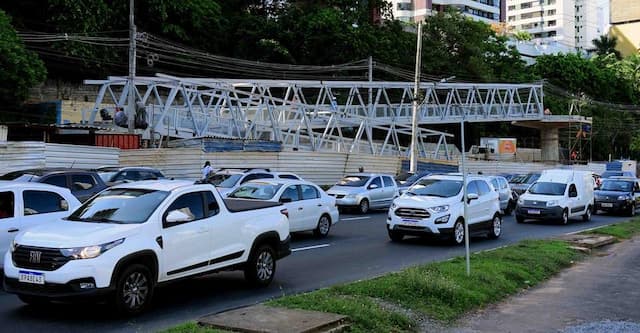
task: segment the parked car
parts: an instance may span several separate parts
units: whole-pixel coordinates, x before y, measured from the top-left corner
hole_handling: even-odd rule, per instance
[[[423,177],[430,175],[432,173],[429,171],[424,170],[413,174],[410,174],[407,178],[403,180],[398,182],[397,177],[396,180],[397,185],[398,183],[398,188],[399,194],[402,194],[410,187]]]
[[[640,204],[640,186],[636,178],[620,177],[611,177],[609,178],[604,178],[601,185],[598,190],[595,191],[595,208],[596,212],[599,210],[608,212],[623,213],[629,216],[634,216],[638,207]]]
[[[495,190],[499,193],[500,208],[505,215],[510,215],[515,207],[516,203],[516,199],[514,194],[510,187],[509,183],[504,177],[500,176],[489,176],[488,179],[492,185]]]
[[[542,173],[530,173],[526,174],[521,174],[513,177],[509,182],[511,188],[518,196],[526,192],[529,187],[535,182],[537,181],[541,174]]]
[[[0,176],[0,180],[9,180],[25,182],[35,182],[48,184],[68,188],[71,192],[79,201],[84,202],[100,191],[108,187],[95,171],[76,169],[52,168],[43,168],[41,169],[31,169],[11,172],[4,175]]]
[[[388,208],[392,202],[399,194],[397,184],[391,175],[370,173],[353,173],[345,176],[336,184],[327,191],[329,195],[335,197],[338,207],[349,208],[357,208],[361,214],[367,213],[369,209],[384,208]]]
[[[624,177],[635,178],[635,174],[633,172],[627,171],[615,171],[609,170],[602,173],[601,178],[620,177]]]
[[[45,303],[51,300],[68,300],[80,297],[106,297],[123,314],[137,314],[148,306],[158,284],[227,269],[242,269],[247,280],[258,286],[267,286],[274,277],[277,260],[291,253],[287,210],[280,203],[251,200],[223,199],[211,184],[195,184],[189,181],[159,180],[123,184],[107,189],[82,205],[60,223],[47,223],[18,234],[5,258],[5,291],[17,294],[22,301],[31,304]]]
[[[516,221],[522,224],[526,219],[545,220],[554,220],[566,225],[570,218],[578,216],[584,221],[589,221],[594,207],[594,186],[595,182],[590,172],[557,169],[555,170],[545,170],[537,181],[530,187],[528,191],[519,197],[516,209]]]
[[[287,208],[289,220],[290,232],[312,231],[318,237],[326,237],[329,233],[331,227],[339,221],[339,213],[336,204],[336,199],[328,195],[320,188],[316,185],[306,181],[282,179],[278,180],[266,180],[254,180],[244,184],[228,195],[228,198],[236,198],[265,200],[282,203]]]
[[[103,181],[108,185],[112,186],[117,183],[149,180],[164,179],[165,177],[162,172],[156,169],[147,167],[102,167],[95,170]]]
[[[4,255],[9,248],[11,243],[18,232],[44,223],[49,223],[57,219],[68,215],[81,204],[77,199],[68,189],[52,185],[28,182],[22,183],[17,183],[10,181],[0,181],[0,254]],[[3,268],[3,263],[0,259],[0,268]]]
[[[463,244],[465,236],[464,222],[463,177],[454,175],[432,175],[421,179],[401,196],[394,200],[388,214],[387,223],[388,235],[392,241],[400,241],[406,236],[437,236],[450,239],[454,244]],[[492,189],[485,177],[469,176],[467,180],[467,192],[469,227],[469,233],[487,235],[491,238],[500,238],[502,219],[500,213],[499,193]]]
[[[225,196],[232,192],[241,185],[249,181],[257,179],[302,179],[295,174],[287,172],[272,172],[268,169],[259,168],[245,169],[224,168],[217,171],[205,181],[214,185],[223,196]]]

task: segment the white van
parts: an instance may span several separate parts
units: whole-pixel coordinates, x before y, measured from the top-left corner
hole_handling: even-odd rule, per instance
[[[521,224],[525,219],[548,220],[555,220],[567,225],[569,218],[581,216],[583,221],[589,221],[594,207],[594,192],[595,182],[590,172],[558,169],[544,170],[542,175],[528,190],[519,197],[516,209],[516,221]]]

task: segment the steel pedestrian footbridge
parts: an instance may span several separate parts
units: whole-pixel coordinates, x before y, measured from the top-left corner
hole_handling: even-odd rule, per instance
[[[141,132],[146,139],[159,140],[168,137],[176,138],[215,137],[280,141],[284,147],[315,151],[331,151],[403,156],[411,151],[400,143],[410,142],[413,100],[418,99],[419,152],[422,157],[435,158],[448,158],[447,139],[454,135],[429,129],[428,125],[459,123],[463,120],[469,122],[535,121],[543,119],[543,88],[541,84],[481,84],[424,82],[420,84],[419,95],[414,98],[412,82],[260,80],[234,79],[187,78],[158,74],[154,77],[136,77],[133,81],[137,105],[144,105],[149,127]],[[127,109],[129,87],[131,82],[128,77],[110,77],[105,80],[86,80],[84,84],[100,86],[94,109],[83,111],[83,123],[115,126],[112,120],[117,109]],[[106,111],[110,116],[104,117]]]

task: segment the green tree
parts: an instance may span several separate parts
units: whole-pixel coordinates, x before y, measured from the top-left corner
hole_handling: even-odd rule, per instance
[[[532,36],[529,32],[525,31],[517,31],[512,35],[515,40],[520,41],[530,41],[532,40]]]
[[[610,54],[614,54],[617,59],[621,59],[621,53],[615,49],[617,42],[617,37],[613,36],[610,37],[606,35],[601,35],[600,37],[592,40],[595,48],[593,49],[598,55],[603,56]]]
[[[43,63],[34,52],[27,50],[15,31],[7,14],[2,10],[0,10],[0,104],[6,108],[18,106],[28,97],[29,89],[42,81],[46,78],[46,70]]]

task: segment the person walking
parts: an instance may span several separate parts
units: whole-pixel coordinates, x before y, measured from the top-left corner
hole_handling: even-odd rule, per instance
[[[213,172],[213,167],[212,169],[210,161],[206,161],[202,169],[202,179],[207,179],[208,175]]]

